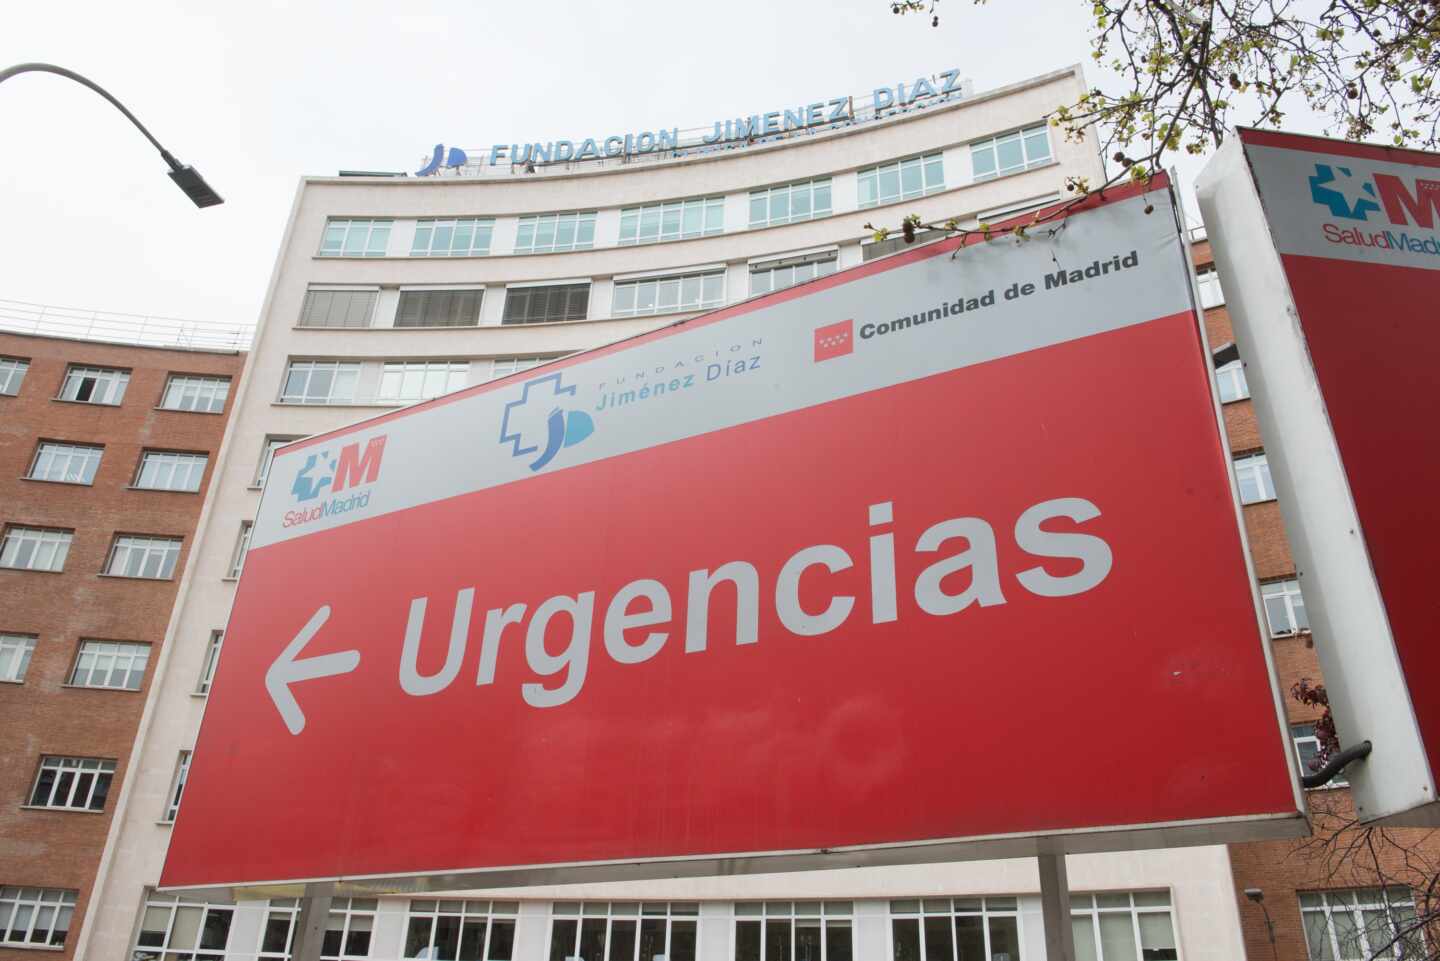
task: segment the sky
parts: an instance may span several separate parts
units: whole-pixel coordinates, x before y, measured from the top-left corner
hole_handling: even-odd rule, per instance
[[[0,38],[0,67],[30,60],[57,63],[89,77],[123,101],[181,161],[195,166],[226,201],[221,206],[198,210],[169,180],[159,155],[117,111],[91,91],[62,77],[31,72],[0,86],[0,300],[239,324],[256,323],[299,178],[349,169],[417,171],[436,142],[468,147],[709,124],[714,118],[764,112],[959,68],[982,91],[1088,59],[1088,4],[1078,0],[997,0],[981,7],[954,0],[937,30],[919,17],[891,15],[888,0],[735,0],[706,4],[656,0],[526,3],[334,2],[330,3],[73,2],[20,5],[9,11]]]

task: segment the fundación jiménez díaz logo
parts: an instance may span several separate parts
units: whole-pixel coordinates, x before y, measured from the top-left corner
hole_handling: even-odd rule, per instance
[[[302,509],[286,511],[281,526],[291,527],[336,514],[365,508],[369,502],[371,491],[358,492],[355,488],[371,485],[378,481],[388,435],[379,435],[368,440],[362,450],[360,442],[349,443],[340,448],[338,457],[332,457],[329,448],[307,453],[300,469],[291,485],[290,494]],[[314,505],[327,491],[332,495],[329,500]],[[351,491],[348,497],[334,496],[346,491]]]
[[[593,419],[585,411],[562,408],[557,401],[575,396],[577,387],[563,385],[563,372],[557,372],[528,381],[524,384],[519,398],[506,404],[502,418],[499,443],[511,445],[512,456],[519,457],[538,454],[528,465],[532,473],[547,466],[561,450],[578,444],[593,434],[595,427]]]

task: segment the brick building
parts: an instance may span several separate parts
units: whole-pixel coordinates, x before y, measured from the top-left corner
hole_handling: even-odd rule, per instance
[[[1366,867],[1374,863],[1365,849],[1346,859],[1326,854],[1321,841],[1354,818],[1354,808],[1342,775],[1336,783],[1307,792],[1316,839],[1231,845],[1230,857],[1247,956],[1251,961],[1325,961],[1365,957],[1416,957],[1395,946],[1385,949],[1393,933],[1382,935],[1387,886],[1391,911],[1404,918],[1417,894],[1409,889],[1428,880],[1419,860],[1429,861],[1431,878],[1440,867],[1440,831],[1385,828],[1386,839],[1376,850],[1383,875]],[[1303,584],[1291,555],[1244,373],[1244,359],[1233,357],[1234,336],[1208,240],[1199,240],[1191,250],[1199,276],[1208,338],[1217,355],[1217,369],[1225,426],[1240,485],[1246,530],[1272,636],[1273,657],[1302,771],[1318,749],[1313,728],[1322,711],[1290,697],[1291,686],[1302,680],[1324,683],[1304,611]],[[1258,902],[1244,893],[1248,889],[1262,892]],[[1412,864],[1405,864],[1405,849],[1412,851]],[[1197,721],[1198,735],[1203,737],[1203,721]]]
[[[0,331],[0,719],[6,738],[0,757],[0,960],[33,957],[33,948],[49,946],[68,958],[94,882],[116,802],[176,596],[177,586],[228,419],[228,395],[246,356],[237,350],[168,349]]]

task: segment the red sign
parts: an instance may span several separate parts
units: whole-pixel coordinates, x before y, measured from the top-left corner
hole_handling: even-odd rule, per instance
[[[1140,844],[1124,830],[1171,825],[1166,841],[1297,833],[1301,823],[1180,242],[1164,188],[1077,214],[1064,246],[976,245],[952,261],[955,243],[937,244],[291,446],[276,455],[164,874],[167,887],[691,859],[763,871],[767,852],[809,853],[823,867],[849,849],[884,848],[892,859],[925,860],[961,839],[1079,833],[1091,847]],[[312,495],[313,524],[286,528],[283,515],[343,451],[382,435],[385,456],[343,496]]]

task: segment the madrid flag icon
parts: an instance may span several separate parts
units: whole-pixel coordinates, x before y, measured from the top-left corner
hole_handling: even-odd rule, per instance
[[[818,362],[853,353],[853,319],[848,319],[843,321],[817,328],[814,333],[814,361]]]

